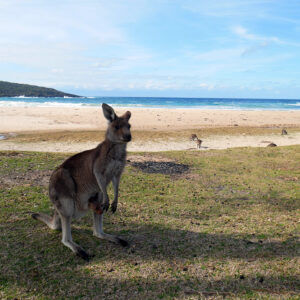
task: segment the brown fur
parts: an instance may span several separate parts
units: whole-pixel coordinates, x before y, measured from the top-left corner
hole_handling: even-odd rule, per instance
[[[100,215],[103,214],[103,210],[100,204],[100,203],[97,202],[97,194],[96,197],[93,197],[89,199],[89,202],[88,207],[98,214]]]
[[[282,129],[282,133],[280,134],[284,135],[287,135],[288,134],[286,129]]]
[[[197,148],[200,149],[201,148],[202,140],[197,137],[196,140]]]
[[[82,152],[70,157],[57,168],[51,175],[49,187],[49,195],[55,209],[55,215],[51,218],[43,214],[33,214],[33,218],[43,221],[52,229],[58,229],[61,223],[63,234],[62,242],[74,252],[81,257],[85,259],[89,258],[88,254],[78,245],[72,241],[70,225],[73,218],[79,218],[84,215],[90,208],[94,213],[94,233],[97,237],[119,243],[125,246],[127,242],[115,236],[109,235],[104,233],[102,228],[103,212],[108,210],[110,205],[107,193],[107,185],[112,181],[114,189],[114,200],[111,206],[112,213],[117,211],[119,182],[126,162],[126,145],[131,139],[130,126],[128,122],[132,113],[126,112],[122,117],[117,117],[113,109],[106,104],[102,105],[104,115],[109,122],[105,140],[100,144],[96,148]]]
[[[190,139],[192,141],[194,141],[198,138],[196,134],[191,134]]]
[[[190,139],[191,141],[195,141],[197,145],[198,150],[199,149],[201,148],[202,140],[198,138],[196,134],[191,134]]]

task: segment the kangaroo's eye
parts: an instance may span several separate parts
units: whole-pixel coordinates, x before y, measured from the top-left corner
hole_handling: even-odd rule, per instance
[[[120,128],[119,124],[118,126],[117,124],[115,127],[116,130],[119,130]]]

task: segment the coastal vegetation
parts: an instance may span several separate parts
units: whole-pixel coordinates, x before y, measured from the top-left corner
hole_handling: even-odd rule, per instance
[[[132,244],[127,249],[96,238],[92,234],[92,219],[91,214],[74,223],[73,238],[95,257],[88,263],[77,257],[59,242],[60,232],[52,231],[45,225],[30,218],[31,213],[41,211],[51,214],[52,208],[48,198],[48,181],[52,170],[71,154],[64,153],[48,153],[0,151],[0,224],[1,228],[0,243],[0,298],[19,299],[81,298],[130,299],[198,299],[204,297],[267,299],[281,298],[297,299],[300,291],[298,255],[300,250],[298,238],[300,205],[299,182],[299,171],[300,149],[298,145],[272,148],[240,148],[223,150],[150,153],[130,153],[127,166],[120,184],[120,203],[116,214],[108,213],[104,219],[105,230],[124,237]],[[112,200],[112,188],[109,192]]]
[[[62,92],[52,88],[49,88],[32,85],[15,83],[8,82],[4,81],[0,81],[0,97],[17,97],[21,96],[30,97],[79,97],[79,96],[67,93]]]

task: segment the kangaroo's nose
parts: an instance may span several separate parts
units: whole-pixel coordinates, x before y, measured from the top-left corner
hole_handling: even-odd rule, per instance
[[[128,134],[124,136],[124,138],[127,142],[131,141],[131,134]]]

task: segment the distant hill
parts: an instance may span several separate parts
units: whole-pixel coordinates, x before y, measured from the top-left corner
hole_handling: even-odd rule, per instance
[[[19,97],[17,96],[35,97],[79,97],[79,96],[62,92],[54,89],[52,88],[41,87],[33,85],[23,84],[14,83],[2,81],[0,81],[0,97]]]

